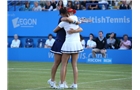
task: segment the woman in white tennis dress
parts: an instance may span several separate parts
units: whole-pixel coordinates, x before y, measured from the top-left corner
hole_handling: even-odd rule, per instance
[[[59,28],[64,28],[66,32],[66,38],[64,44],[62,46],[61,50],[63,54],[62,55],[62,59],[61,74],[60,75],[61,83],[59,87],[62,88],[60,89],[64,88],[64,84],[63,83],[64,81],[66,68],[69,57],[71,56],[72,60],[72,67],[74,72],[73,74],[74,78],[74,82],[71,86],[70,88],[77,88],[77,82],[78,74],[77,63],[78,57],[78,53],[83,51],[83,48],[80,41],[80,37],[79,37],[80,35],[78,31],[77,33],[76,29],[80,28],[78,27],[80,26],[72,23],[70,23],[63,21],[62,21],[54,31],[55,32],[59,30],[61,29]],[[71,9],[72,12],[68,14],[70,14],[69,18],[76,22],[78,22],[78,20],[77,16],[73,15],[74,11],[73,13],[73,9]],[[61,16],[66,15],[67,13],[67,9],[63,8],[60,11]],[[69,34],[69,30],[70,30],[73,29],[74,33]]]
[[[83,50],[83,48],[80,41],[80,36],[79,38],[80,34],[78,33],[69,34],[67,31],[71,29],[71,28],[75,30],[79,28],[79,25],[71,24],[70,24],[67,22],[62,22],[58,25],[60,28],[64,28],[66,32],[66,39],[61,49],[62,53],[78,53]],[[74,20],[77,21],[77,17],[75,16],[70,16],[68,17]]]

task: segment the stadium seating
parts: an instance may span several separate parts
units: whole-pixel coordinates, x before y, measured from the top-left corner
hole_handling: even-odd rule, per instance
[[[24,37],[21,37],[19,38],[21,42],[20,47],[20,48],[24,48],[24,47],[28,48],[32,47],[31,48],[44,48],[45,42],[48,37],[43,37],[39,36],[41,37],[31,37],[29,38],[29,42],[31,42],[31,44],[28,43],[28,38]],[[122,37],[117,37],[115,38],[116,40],[115,45],[115,49],[118,49],[120,44],[120,39],[124,38]],[[13,39],[13,37],[9,36],[8,39],[8,48],[10,48],[11,43]],[[87,44],[87,40],[88,42],[89,37],[83,37],[85,41],[86,44]],[[132,37],[129,37],[129,39],[132,43]],[[106,35],[107,37],[105,38],[108,38],[108,36],[107,35],[109,35],[111,33],[106,34]],[[40,46],[39,47],[40,43],[42,43],[41,47]],[[132,49],[132,46],[129,48]],[[56,38],[54,37],[53,37],[54,39]],[[84,45],[86,46],[88,45],[86,45]]]
[[[38,39],[38,43],[37,47],[40,48],[44,48],[45,42],[47,40],[40,38],[42,39]]]
[[[26,41],[25,47],[28,48],[33,48],[33,39],[29,38],[27,38]]]

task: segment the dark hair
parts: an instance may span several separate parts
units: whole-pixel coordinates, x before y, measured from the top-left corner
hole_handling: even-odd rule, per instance
[[[129,37],[127,36],[129,35],[125,34],[124,33],[123,38],[126,36]]]
[[[83,35],[80,35],[80,41],[83,40],[85,39],[81,36]]]
[[[113,38],[115,38],[115,33],[114,32],[110,33],[110,37],[112,33],[113,34],[114,34]]]
[[[73,2],[72,1],[68,1],[68,5],[67,6],[72,8],[73,6]],[[69,4],[70,2],[70,6]]]
[[[94,35],[91,33],[89,34],[93,36],[94,39]]]
[[[30,3],[29,2],[25,2],[25,7],[27,8],[29,8],[30,7]],[[29,6],[27,7],[27,4],[29,4]]]
[[[62,7],[64,7],[63,2],[64,1],[58,1],[58,2],[57,6],[61,5],[58,3],[62,2],[61,8]]]
[[[98,33],[102,32],[103,35],[103,31],[98,31],[100,32]]]
[[[49,34],[48,37],[50,36],[54,37],[53,36],[52,34]]]
[[[93,39],[92,39],[94,42],[94,36],[91,32],[90,35],[92,35]]]
[[[68,13],[66,7],[64,7],[59,10],[59,14],[67,14]]]

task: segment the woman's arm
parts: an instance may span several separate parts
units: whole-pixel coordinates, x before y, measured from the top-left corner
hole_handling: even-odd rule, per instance
[[[87,47],[85,48],[90,48],[89,43],[90,43],[88,39],[87,43]]]
[[[20,39],[17,46],[18,49],[20,46]]]
[[[122,39],[120,40],[121,42],[120,43],[120,47],[121,47],[123,43]]]
[[[61,17],[61,21],[65,21],[71,23],[73,23],[73,20],[72,19],[67,17],[63,17],[62,19]]]
[[[12,40],[11,48],[13,48],[14,41]]]
[[[79,28],[75,30],[71,28],[71,29],[67,31],[69,34],[76,33],[83,31],[83,30],[80,26]]]
[[[60,30],[62,29],[58,26],[52,31],[55,33]]]
[[[132,45],[130,43],[126,44],[123,43],[124,46],[128,48]]]
[[[85,46],[85,40],[80,41],[82,42],[82,46],[86,47]]]
[[[60,30],[62,29],[60,28],[64,28],[65,24],[65,22],[60,22],[58,26],[53,30],[54,32],[55,33]]]
[[[94,49],[97,45],[95,41],[95,45],[94,43],[93,47]]]
[[[84,30],[80,27],[77,29],[76,29],[74,33],[82,32]]]
[[[67,17],[63,17],[62,19],[61,17],[61,21],[65,21],[71,23],[79,25],[81,23],[77,21],[77,22],[72,20],[72,19]]]

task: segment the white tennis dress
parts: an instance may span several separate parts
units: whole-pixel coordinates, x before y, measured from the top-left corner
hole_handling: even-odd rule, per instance
[[[63,21],[58,25],[60,28],[64,28],[66,32],[66,38],[64,44],[62,45],[61,52],[64,53],[78,53],[83,51],[83,48],[80,41],[80,34],[78,33],[68,34],[67,31],[71,29],[71,28],[75,30],[79,28],[79,25],[73,24],[68,23],[68,22]],[[79,21],[78,20],[77,16],[73,15],[68,17],[75,21]]]

